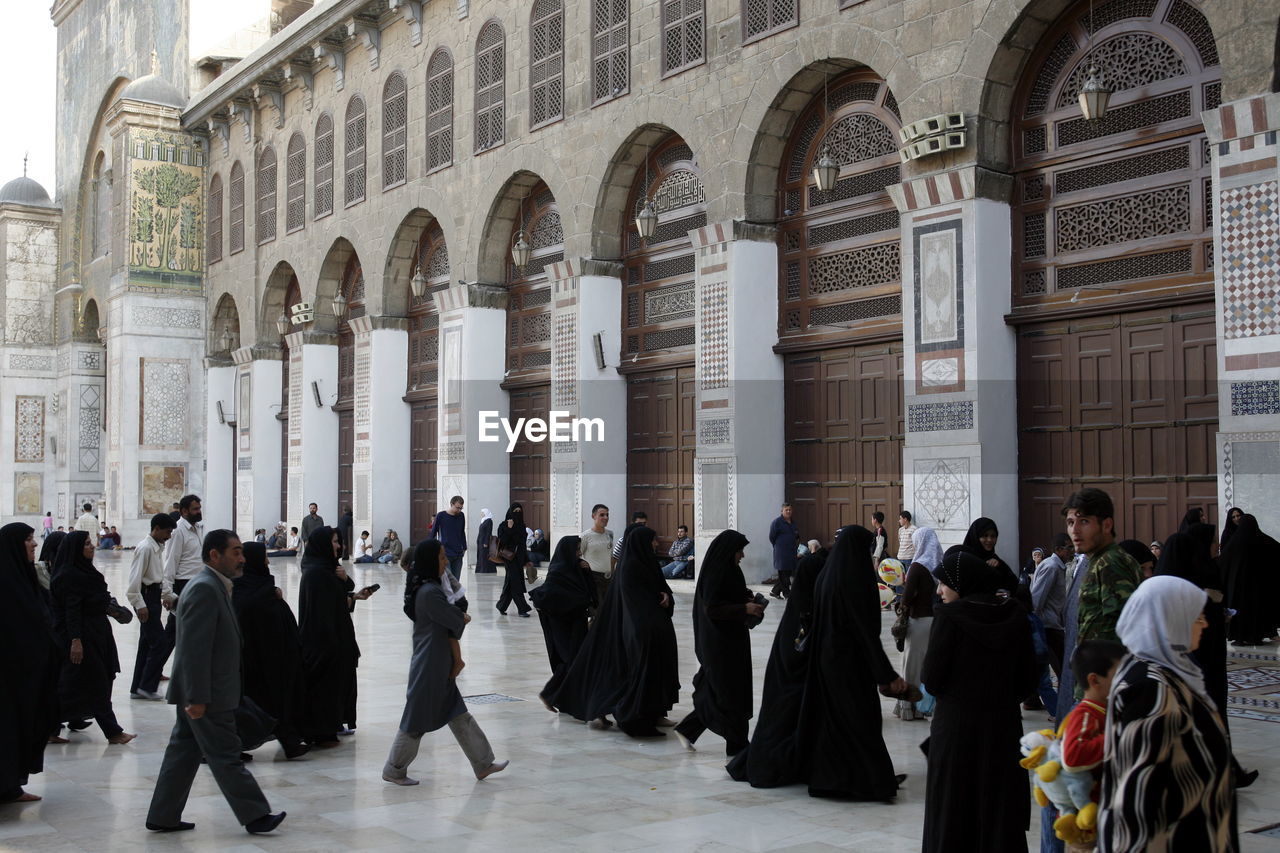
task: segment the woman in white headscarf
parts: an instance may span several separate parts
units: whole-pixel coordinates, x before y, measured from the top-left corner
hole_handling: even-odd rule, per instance
[[[489,508],[482,508],[481,513],[481,520],[478,530],[476,555],[476,573],[496,573],[496,567],[489,559],[489,545],[493,532],[493,514]]]
[[[934,597],[936,585],[932,572],[942,563],[943,554],[935,529],[928,527],[917,527],[912,535],[914,554],[906,576],[904,591],[898,606],[900,611],[908,616],[908,632],[903,646],[902,677],[910,684],[919,685],[933,620]],[[927,710],[918,704],[898,699],[893,714],[905,721],[925,719],[925,714],[933,709],[931,700]]]
[[[1207,623],[1203,612],[1208,595],[1192,582],[1173,576],[1156,576],[1144,581],[1127,601],[1117,623],[1117,636],[1131,653],[1122,660],[1112,682],[1108,705],[1106,741],[1098,827],[1099,852],[1153,850],[1237,851],[1238,847],[1234,817],[1235,797],[1230,772],[1231,747],[1217,707],[1206,689],[1201,669],[1191,656]]]

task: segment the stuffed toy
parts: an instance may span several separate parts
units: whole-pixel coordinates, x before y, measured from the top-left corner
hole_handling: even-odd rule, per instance
[[[1095,780],[1090,770],[1069,770],[1062,765],[1060,733],[1048,728],[1026,734],[1020,741],[1023,758],[1019,765],[1033,773],[1035,801],[1042,807],[1053,805],[1060,814],[1054,824],[1055,833],[1059,839],[1074,844],[1088,845],[1095,839],[1097,805],[1090,799]]]

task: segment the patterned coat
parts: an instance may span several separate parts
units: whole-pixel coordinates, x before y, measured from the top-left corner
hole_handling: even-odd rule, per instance
[[[1081,586],[1078,608],[1079,622],[1076,644],[1095,639],[1118,641],[1116,626],[1123,607],[1143,578],[1140,566],[1130,555],[1113,543],[1089,559]]]
[[[1131,656],[1124,658],[1113,681],[1109,702],[1097,842],[1098,853],[1125,853],[1141,851],[1185,851],[1199,853],[1232,853],[1238,849],[1234,826],[1234,791],[1230,773],[1231,746],[1219,714],[1208,700],[1192,691],[1174,672]]]

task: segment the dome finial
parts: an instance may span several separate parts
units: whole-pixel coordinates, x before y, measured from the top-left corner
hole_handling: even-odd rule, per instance
[[[151,52],[151,62],[150,73],[153,75],[159,75],[159,60],[157,51],[153,49]]]
[[[23,178],[27,177],[28,173],[28,164],[29,152],[24,152],[24,167]]]

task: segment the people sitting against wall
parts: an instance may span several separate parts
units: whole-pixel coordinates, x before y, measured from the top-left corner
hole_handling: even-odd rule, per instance
[[[286,543],[287,547],[275,550],[268,553],[268,557],[296,557],[299,549],[299,527],[291,527]]]
[[[528,558],[534,566],[539,566],[544,562],[548,562],[550,558],[550,545],[544,534],[543,530],[539,528],[534,530],[527,546]]]
[[[288,546],[288,532],[284,522],[278,522],[272,534],[268,539],[266,544],[269,550],[285,550]]]
[[[100,522],[97,534],[97,547],[101,550],[111,550],[111,543],[107,541],[109,534],[107,526],[102,522]]]
[[[121,538],[114,525],[108,529],[104,524],[99,537],[98,550],[116,550],[120,549],[121,543]]]
[[[352,549],[352,553],[355,563],[374,563],[376,559],[370,533],[366,530],[361,532],[359,539],[356,540]]]
[[[677,529],[677,536],[670,547],[668,554],[670,561],[661,569],[665,578],[674,579],[685,577],[692,578],[693,541],[689,536],[687,526],[681,524]]]
[[[404,555],[403,544],[395,530],[388,529],[387,534],[375,556],[378,563],[384,564],[399,563]]]
[[[265,528],[260,528],[255,531],[254,542],[265,545],[267,540]]]

